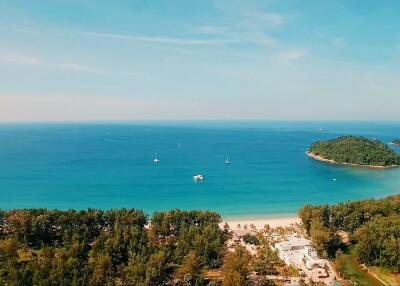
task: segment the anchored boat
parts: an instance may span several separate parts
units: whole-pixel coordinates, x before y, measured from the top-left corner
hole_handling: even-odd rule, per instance
[[[197,181],[201,181],[204,180],[204,176],[200,174],[196,175],[193,176],[193,180],[197,182]]]

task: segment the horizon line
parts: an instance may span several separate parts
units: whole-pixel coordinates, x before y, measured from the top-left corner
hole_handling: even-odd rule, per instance
[[[214,118],[210,119],[146,119],[112,120],[46,120],[24,121],[0,121],[0,125],[15,124],[93,124],[116,123],[123,123],[127,124],[132,123],[143,123],[147,122],[162,123],[177,123],[192,122],[196,123],[207,122],[232,122],[230,123],[237,122],[371,122],[384,123],[382,122],[391,123],[399,123],[400,119],[373,119],[375,120],[367,119],[250,119],[219,119]]]

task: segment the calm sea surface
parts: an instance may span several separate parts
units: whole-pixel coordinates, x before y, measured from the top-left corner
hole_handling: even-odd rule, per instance
[[[194,122],[177,123],[162,123],[102,124],[40,124],[24,125],[20,124],[0,125],[0,209],[41,207],[63,209],[108,208],[138,208],[150,213],[157,210],[167,210],[172,208],[216,210],[226,217],[261,217],[295,213],[304,204],[334,203],[354,199],[377,198],[392,194],[400,193],[400,169],[372,170],[350,167],[335,166],[312,160],[303,154],[313,141],[332,138],[346,134],[360,135],[381,140],[386,143],[400,136],[400,123],[322,122]],[[205,182],[194,183],[191,177],[196,174],[204,174]],[[155,165],[153,161],[156,151],[161,162]],[[224,160],[228,154],[231,165],[225,165]],[[326,132],[315,132],[319,128],[326,128]],[[399,153],[400,148],[391,146]]]

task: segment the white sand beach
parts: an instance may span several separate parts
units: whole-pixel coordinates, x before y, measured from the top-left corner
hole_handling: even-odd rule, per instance
[[[227,222],[231,229],[237,229],[238,224],[240,224],[242,228],[246,223],[249,228],[253,223],[257,229],[261,229],[265,227],[264,226],[268,224],[269,226],[274,228],[279,226],[283,227],[288,226],[292,224],[300,223],[301,221],[299,217],[295,216],[290,216],[292,217],[283,217],[257,218],[251,219],[253,218],[233,219],[227,219],[223,218],[223,222],[221,224],[222,227]]]

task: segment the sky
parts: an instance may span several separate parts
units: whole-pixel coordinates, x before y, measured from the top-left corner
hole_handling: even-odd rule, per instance
[[[98,1],[84,0],[38,0],[34,1],[0,0],[0,122],[146,120],[244,119],[267,120],[400,120],[400,5],[400,1],[372,0],[355,1],[243,0],[166,0]]]

